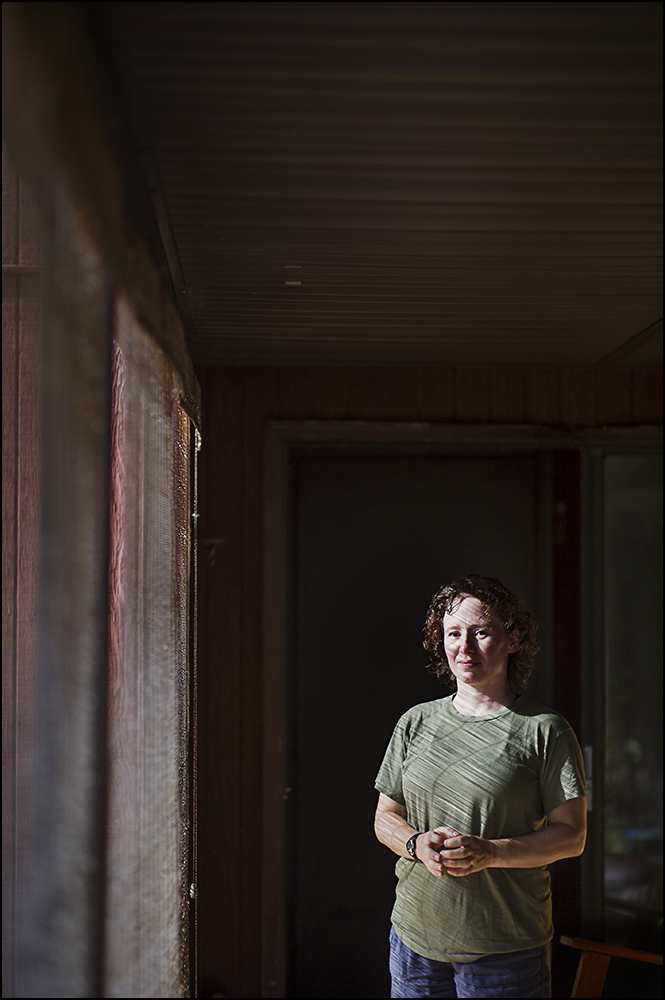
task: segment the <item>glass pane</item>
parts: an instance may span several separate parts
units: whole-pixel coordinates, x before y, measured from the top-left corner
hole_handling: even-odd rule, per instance
[[[662,462],[661,456],[615,455],[605,459],[606,694],[607,698],[606,766],[605,901],[606,940],[646,950],[658,950],[658,930],[662,916]]]

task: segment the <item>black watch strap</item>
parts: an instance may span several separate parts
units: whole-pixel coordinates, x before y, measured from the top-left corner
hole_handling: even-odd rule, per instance
[[[416,844],[417,838],[421,834],[417,833],[410,837],[406,844],[406,849],[409,855],[416,861],[420,861],[416,853]]]

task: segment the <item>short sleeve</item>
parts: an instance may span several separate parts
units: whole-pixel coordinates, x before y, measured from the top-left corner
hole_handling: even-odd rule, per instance
[[[569,727],[558,733],[546,749],[541,772],[541,793],[544,812],[548,814],[555,808],[567,801],[587,794],[582,752],[577,739],[572,729]]]
[[[375,782],[375,789],[402,805],[406,805],[402,785],[402,767],[406,754],[408,742],[406,733],[407,727],[407,717],[403,715],[396,726],[385,754]]]

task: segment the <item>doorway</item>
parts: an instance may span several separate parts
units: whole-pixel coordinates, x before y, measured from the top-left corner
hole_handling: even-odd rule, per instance
[[[548,539],[550,517],[542,499],[550,471],[547,453],[437,452],[414,455],[341,451],[335,454],[310,447],[293,454],[291,473],[291,587],[293,627],[290,656],[287,776],[287,910],[288,914],[287,997],[388,997],[388,935],[395,881],[393,856],[373,836],[374,780],[395,722],[411,705],[450,693],[427,670],[421,639],[422,624],[432,595],[443,583],[470,572],[499,577],[524,598],[540,622],[543,653],[530,692],[546,702],[551,685],[549,649],[551,574]]]

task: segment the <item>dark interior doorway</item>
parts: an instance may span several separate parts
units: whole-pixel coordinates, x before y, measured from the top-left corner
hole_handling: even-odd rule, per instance
[[[373,838],[373,814],[377,797],[372,785],[395,721],[411,705],[449,693],[425,669],[427,659],[421,645],[421,628],[431,596],[442,583],[471,571],[499,577],[526,599],[541,623],[540,673],[534,678],[532,695],[549,702],[551,693],[551,565],[549,452],[489,452],[404,455],[336,453],[304,448],[293,457],[291,485],[293,628],[289,676],[290,734],[287,776],[290,793],[287,819],[289,908],[288,997],[388,997],[387,942],[394,886],[394,856]]]

